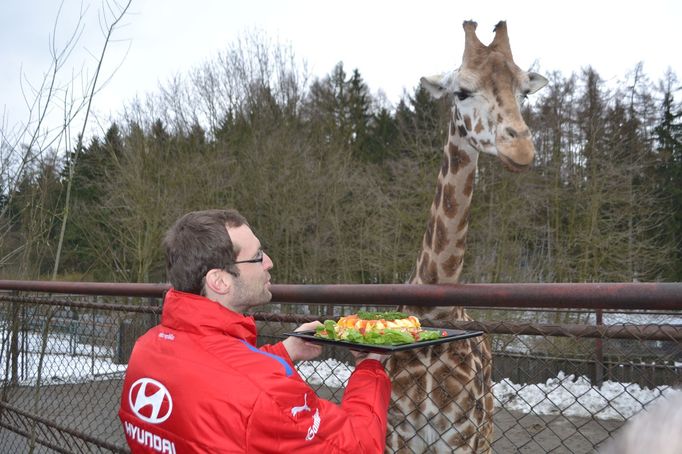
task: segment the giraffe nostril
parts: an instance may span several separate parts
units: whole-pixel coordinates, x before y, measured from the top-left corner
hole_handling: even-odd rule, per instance
[[[514,128],[508,127],[507,127],[505,131],[513,139],[518,137],[518,133],[517,132]]]

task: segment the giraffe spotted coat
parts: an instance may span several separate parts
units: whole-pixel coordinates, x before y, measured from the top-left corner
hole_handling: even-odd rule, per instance
[[[476,22],[465,21],[465,48],[462,63],[458,70],[442,75],[422,79],[422,83],[436,98],[451,94],[453,102],[448,138],[426,229],[411,284],[456,284],[461,274],[468,230],[469,215],[479,154],[484,153],[497,156],[508,170],[516,172],[528,169],[535,154],[530,132],[520,113],[520,103],[525,96],[542,88],[548,81],[538,74],[522,71],[513,61],[505,23],[500,21],[495,28],[495,37],[490,45],[484,46],[475,35]],[[448,452],[465,453],[485,453],[491,451],[493,427],[492,358],[489,341],[485,336],[395,354],[388,360],[387,367],[393,382],[392,400],[389,413],[386,451],[404,453]],[[444,322],[470,319],[464,308],[410,306],[399,309],[433,322]]]

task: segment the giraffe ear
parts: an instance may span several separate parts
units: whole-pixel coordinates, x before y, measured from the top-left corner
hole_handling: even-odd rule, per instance
[[[534,72],[528,72],[529,82],[529,94],[535,93],[546,85],[547,85],[548,81],[546,78],[539,74]]]
[[[420,81],[423,87],[436,99],[438,99],[447,94],[454,92],[455,78],[457,71],[425,77],[421,77]]]

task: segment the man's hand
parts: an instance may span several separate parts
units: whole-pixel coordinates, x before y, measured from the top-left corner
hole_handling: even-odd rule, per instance
[[[387,359],[388,359],[390,355],[383,355],[378,353],[374,353],[362,352],[350,349],[350,353],[354,356],[355,360],[355,366],[357,367],[360,363],[366,359],[374,359],[384,364]]]
[[[300,361],[311,360],[319,356],[322,351],[322,346],[318,344],[309,343],[300,338],[294,337],[288,337],[283,342],[283,344],[292,361]],[[303,324],[294,331],[304,331],[315,330],[317,326],[322,325],[322,323],[318,321],[315,321]]]

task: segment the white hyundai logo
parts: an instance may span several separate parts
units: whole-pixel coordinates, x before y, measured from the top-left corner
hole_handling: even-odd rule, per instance
[[[137,417],[144,421],[154,424],[158,424],[168,419],[172,411],[172,399],[169,392],[164,385],[156,380],[149,378],[141,378],[134,382],[129,391],[129,401],[130,407]]]

